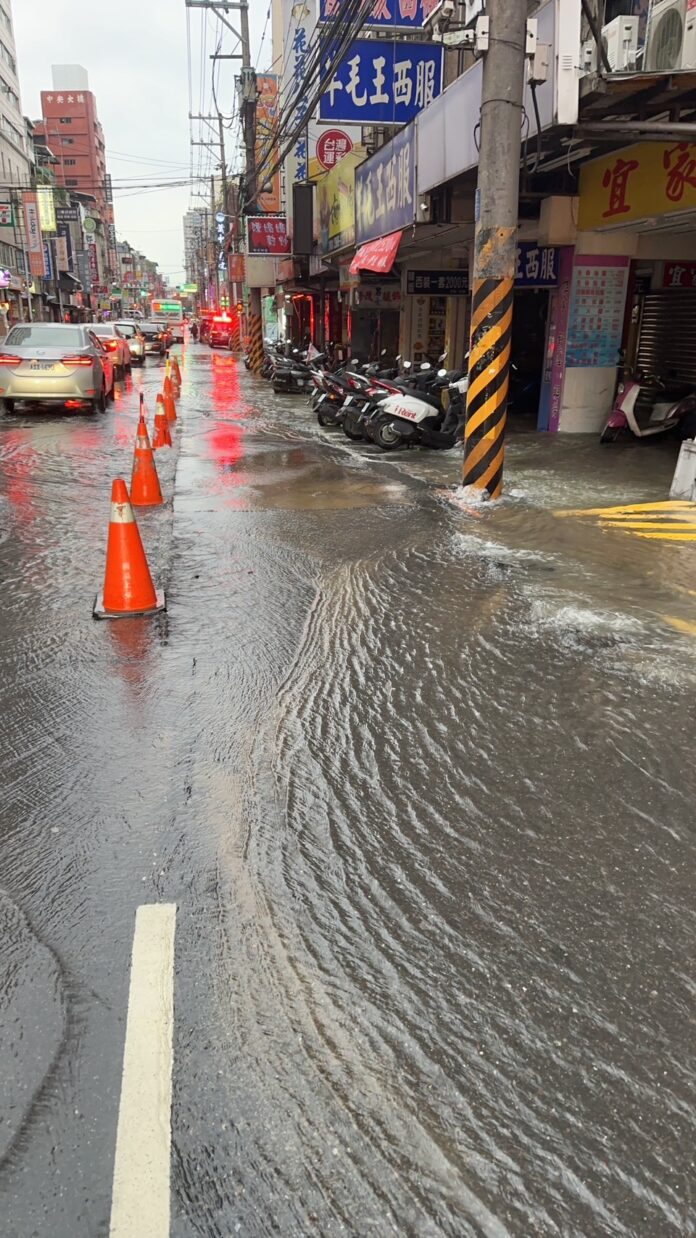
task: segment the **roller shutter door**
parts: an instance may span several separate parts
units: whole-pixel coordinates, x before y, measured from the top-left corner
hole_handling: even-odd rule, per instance
[[[668,377],[673,374],[677,380],[696,384],[696,289],[646,293],[643,298],[637,359],[638,369],[664,377]]]

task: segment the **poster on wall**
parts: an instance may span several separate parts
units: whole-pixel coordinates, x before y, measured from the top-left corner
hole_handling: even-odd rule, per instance
[[[256,167],[261,170],[260,180],[263,186],[269,185],[268,192],[259,192],[259,206],[266,213],[278,213],[281,209],[281,180],[280,167],[273,171],[277,158],[278,94],[278,77],[273,74],[261,74],[256,77],[257,89],[256,134]]]
[[[576,258],[573,278],[565,365],[570,368],[616,367],[622,337],[629,266],[629,259],[624,257],[592,256],[581,256]]]

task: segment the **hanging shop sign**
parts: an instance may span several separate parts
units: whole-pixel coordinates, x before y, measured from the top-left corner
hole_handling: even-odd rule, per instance
[[[398,283],[390,285],[376,285],[364,284],[354,288],[352,295],[352,303],[355,308],[374,310],[399,310],[401,306],[401,289]]]
[[[278,213],[281,209],[281,180],[280,167],[272,172],[277,159],[278,100],[279,92],[277,75],[261,74],[256,77],[257,95],[256,124],[256,162],[258,182],[260,187],[259,204],[264,213]],[[263,188],[267,183],[270,187],[266,193]]]
[[[665,262],[663,272],[662,286],[666,288],[683,289],[691,289],[696,288],[696,262]]]
[[[80,219],[80,210],[78,206],[55,206],[56,219],[58,223],[77,223]]]
[[[348,133],[342,130],[331,128],[320,133],[316,143],[316,157],[322,168],[329,171],[347,155],[353,150],[353,142]]]
[[[438,0],[374,0],[372,7],[364,21],[366,27],[416,29],[421,28],[425,20],[435,7]],[[320,0],[320,20],[325,22],[337,17],[346,6],[346,0]]]
[[[43,240],[39,219],[38,206],[35,192],[26,191],[22,194],[25,225],[27,250],[29,257],[29,262],[31,274],[40,277],[45,275]]]
[[[49,239],[44,239],[43,244],[44,265],[45,277],[52,281],[55,277],[55,273],[51,248],[51,243]]]
[[[356,170],[364,158],[363,150],[351,152],[317,183],[317,195],[319,231],[319,249],[322,254],[328,254],[352,245],[355,240],[355,178]]]
[[[232,282],[243,284],[245,279],[245,262],[243,254],[231,253],[228,256],[228,279]]]
[[[65,236],[59,235],[53,241],[56,268],[58,272],[65,272],[69,271],[69,265],[68,250]]]
[[[356,242],[359,244],[409,226],[415,219],[415,136],[412,128],[398,134],[355,171]]]
[[[570,308],[566,356],[566,367],[571,368],[612,367],[616,365],[622,338],[629,263],[628,257],[604,256],[580,256],[575,258]]]
[[[51,187],[38,187],[36,193],[39,215],[41,229],[43,233],[52,233],[56,231],[56,217],[53,190]]]
[[[584,164],[580,172],[580,191],[578,217],[578,228],[584,230],[614,227],[634,221],[696,209],[696,143],[660,143],[647,142],[636,144]]]
[[[13,226],[14,222],[13,207],[12,202],[0,202],[0,227],[9,227]]]
[[[407,270],[407,295],[438,295],[455,296],[469,294],[469,279],[467,271],[453,269],[449,270]]]
[[[517,262],[515,280],[515,287],[555,287],[558,282],[558,264],[559,248],[552,246],[540,246],[535,242],[522,242],[517,247]]]
[[[291,252],[291,242],[287,229],[287,223],[284,216],[260,216],[247,218],[248,232],[248,254],[267,254],[274,255],[287,254]]]
[[[442,75],[442,44],[406,43],[384,40],[359,39],[352,43],[320,100],[320,120],[353,122],[365,125],[402,125],[409,122],[441,93]]]

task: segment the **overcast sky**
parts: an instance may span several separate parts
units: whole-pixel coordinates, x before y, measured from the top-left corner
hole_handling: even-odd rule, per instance
[[[115,219],[118,239],[125,239],[160,264],[161,270],[174,285],[183,279],[183,245],[182,216],[189,207],[190,187],[139,188],[142,184],[189,179],[190,167],[187,32],[187,11],[183,0],[122,0],[110,5],[100,0],[12,0],[23,111],[30,119],[40,118],[40,91],[51,88],[51,64],[74,63],[85,67],[105,136],[108,166],[114,183]],[[213,112],[210,78],[212,63],[208,58],[217,48],[219,26],[216,18],[190,10],[193,112]],[[223,113],[233,112],[233,75],[238,62],[228,61],[219,64],[218,102]],[[250,0],[252,57],[255,61],[268,7],[268,0]],[[217,155],[195,147],[194,172],[209,176]],[[228,165],[236,159],[237,132],[229,131]],[[204,19],[207,23],[206,48],[201,47]],[[264,44],[264,61],[271,58],[269,41]],[[233,50],[231,34],[222,50]]]

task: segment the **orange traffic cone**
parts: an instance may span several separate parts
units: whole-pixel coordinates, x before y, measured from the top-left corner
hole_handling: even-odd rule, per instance
[[[163,392],[165,396],[169,395],[173,400],[173,386],[172,381],[168,373],[165,376],[163,384]]]
[[[131,482],[131,502],[133,506],[150,506],[161,505],[163,501],[160,485],[145,421],[141,415],[137,430]]]
[[[175,356],[172,363],[173,369],[173,375],[180,388],[182,380],[181,373],[178,360]]]
[[[166,416],[163,411],[160,411],[161,406],[158,405],[158,410],[155,414],[154,422],[155,424],[155,432],[152,446],[153,450],[172,445],[172,441]]]
[[[155,589],[124,479],[117,479],[112,482],[111,511],[108,535],[104,587],[96,598],[93,613],[96,618],[117,618],[151,614],[165,608],[164,592]]]
[[[173,422],[177,420],[177,416],[175,402],[172,394],[167,394],[165,391],[164,400],[164,406],[166,417],[168,422]]]

